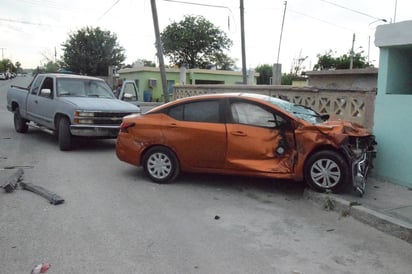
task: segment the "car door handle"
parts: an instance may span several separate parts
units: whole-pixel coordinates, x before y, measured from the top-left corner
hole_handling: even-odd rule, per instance
[[[242,131],[232,131],[231,134],[237,136],[247,136],[247,134]]]
[[[175,123],[171,123],[170,126],[170,127],[175,128],[179,126]]]

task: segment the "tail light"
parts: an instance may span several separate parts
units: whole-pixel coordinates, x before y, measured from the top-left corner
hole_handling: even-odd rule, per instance
[[[120,132],[125,132],[127,133],[129,128],[134,127],[135,125],[135,123],[133,122],[122,122],[120,126]]]

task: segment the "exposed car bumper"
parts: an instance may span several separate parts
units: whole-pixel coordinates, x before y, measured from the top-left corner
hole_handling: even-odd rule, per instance
[[[361,139],[355,139],[357,144],[354,147],[352,142],[352,148],[346,148],[347,155],[350,160],[351,168],[352,181],[354,189],[362,196],[365,192],[368,173],[369,169],[373,167],[373,160],[376,156],[376,142],[374,136],[365,137],[362,141],[357,141]],[[361,153],[358,152],[361,151]]]
[[[100,126],[90,125],[71,125],[70,130],[72,135],[78,136],[89,137],[99,137],[112,138],[116,138],[119,132],[120,126],[106,126],[98,125]]]

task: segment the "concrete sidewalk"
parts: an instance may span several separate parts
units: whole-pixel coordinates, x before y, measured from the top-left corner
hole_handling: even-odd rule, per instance
[[[362,222],[372,226],[379,230],[404,240],[412,244],[412,188],[386,182],[370,177],[368,179],[366,193],[360,198],[356,193],[340,194],[318,193],[309,189],[305,189],[304,196],[314,202],[319,206],[327,210],[333,210],[339,212],[344,216],[350,216]]]

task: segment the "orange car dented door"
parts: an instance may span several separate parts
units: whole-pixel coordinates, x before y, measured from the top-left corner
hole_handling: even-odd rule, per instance
[[[290,177],[294,170],[295,149],[293,131],[290,122],[284,117],[275,111],[267,107],[247,101],[237,100],[232,100],[229,105],[229,121],[227,124],[228,147],[226,159],[226,168],[236,170],[261,174],[270,176],[271,173],[284,174],[285,178]]]

